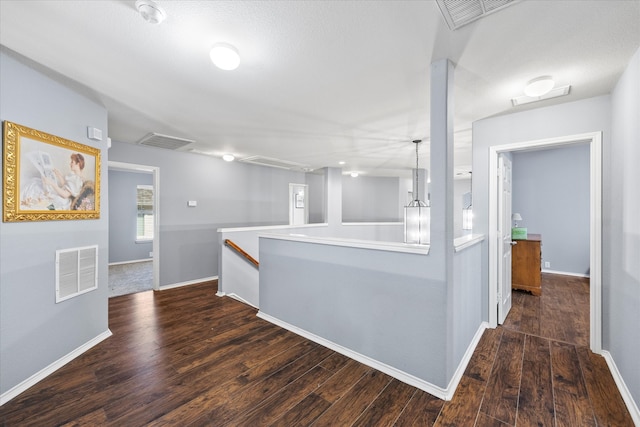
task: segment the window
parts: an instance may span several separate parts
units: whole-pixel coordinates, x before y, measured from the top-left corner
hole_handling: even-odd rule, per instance
[[[154,236],[154,216],[153,212],[154,200],[154,193],[153,186],[147,185],[137,185],[137,228],[136,241],[146,241],[153,240]]]

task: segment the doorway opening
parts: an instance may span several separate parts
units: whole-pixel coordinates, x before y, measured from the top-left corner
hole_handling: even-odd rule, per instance
[[[555,148],[565,145],[580,143],[588,143],[590,148],[590,206],[590,251],[590,348],[595,353],[600,353],[602,349],[602,257],[601,253],[602,235],[602,186],[601,182],[602,172],[602,132],[596,132],[539,140],[516,143],[489,147],[489,244],[489,325],[495,328],[498,324],[498,308],[499,282],[498,278],[501,265],[501,260],[499,256],[499,247],[502,243],[499,239],[499,200],[501,196],[498,191],[498,173],[499,157],[502,153],[548,148]]]
[[[289,225],[303,225],[309,223],[308,192],[308,185],[304,184],[289,183]]]
[[[152,276],[153,290],[159,290],[159,247],[160,243],[159,228],[159,167],[112,161],[108,161],[108,169],[111,171],[118,171],[144,173],[151,175],[152,188],[154,193],[153,204],[149,217],[153,220],[152,228],[153,232],[153,236],[150,254],[152,266]]]

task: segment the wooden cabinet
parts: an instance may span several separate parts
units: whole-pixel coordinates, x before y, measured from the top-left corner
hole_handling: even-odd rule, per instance
[[[512,246],[512,289],[518,289],[528,291],[537,296],[541,295],[541,236],[538,234],[528,234],[526,240],[513,240],[517,243]]]

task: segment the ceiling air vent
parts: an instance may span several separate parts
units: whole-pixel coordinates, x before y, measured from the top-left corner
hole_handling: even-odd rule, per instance
[[[190,144],[196,141],[161,134],[155,133],[149,133],[137,142],[138,144],[148,146],[172,150],[177,150]]]
[[[482,17],[508,6],[521,0],[436,0],[444,19],[451,30],[455,30]]]
[[[293,162],[260,156],[251,156],[238,161],[264,166],[274,167],[278,168],[292,170],[308,170],[307,165],[305,165]]]

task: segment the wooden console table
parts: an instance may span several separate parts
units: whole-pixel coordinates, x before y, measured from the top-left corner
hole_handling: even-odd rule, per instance
[[[537,234],[528,234],[526,240],[514,240],[515,243],[512,248],[512,289],[518,289],[528,291],[537,296],[541,295],[542,291],[541,286],[541,235]]]

